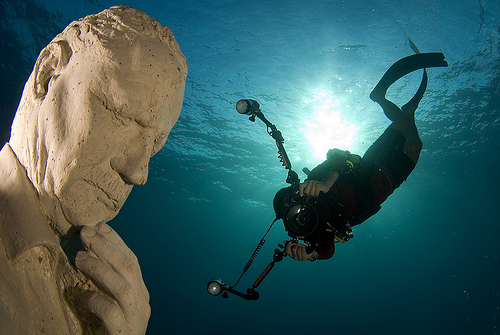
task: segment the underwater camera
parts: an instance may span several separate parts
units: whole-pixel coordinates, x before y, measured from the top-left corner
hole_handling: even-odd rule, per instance
[[[298,201],[291,204],[288,208],[283,219],[286,231],[291,235],[296,238],[303,239],[314,232],[318,225],[318,216],[316,211],[312,205],[307,202],[303,201]]]
[[[293,186],[282,189],[276,193],[273,203],[273,206],[277,217],[282,219],[285,229],[290,237],[305,240],[316,231],[319,224],[319,216],[317,208],[317,199],[298,195],[298,186]]]

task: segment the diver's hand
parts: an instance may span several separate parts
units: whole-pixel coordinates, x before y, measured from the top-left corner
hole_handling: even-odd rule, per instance
[[[93,313],[101,319],[109,335],[141,335],[145,334],[150,315],[149,294],[143,281],[137,258],[113,229],[103,222],[96,230],[90,227],[83,227],[80,234],[83,243],[87,250],[78,252],[76,259],[76,265],[83,272],[102,290],[101,292],[87,291],[82,294],[82,299]]]
[[[324,193],[328,192],[330,188],[326,183],[313,180],[306,180],[305,182],[300,184],[299,187],[299,192],[300,196],[304,196],[304,195],[312,197],[318,197],[322,191]]]
[[[332,171],[327,174],[324,182],[320,181],[312,180],[307,180],[299,185],[299,192],[300,196],[304,196],[304,195],[312,197],[319,197],[321,192],[327,193],[337,180],[339,177],[339,173],[335,171]]]
[[[314,250],[313,252],[308,254],[306,250],[306,246],[301,244],[295,243],[289,241],[287,242],[286,243],[285,252],[292,258],[297,261],[304,261],[317,259],[318,255],[317,251]]]

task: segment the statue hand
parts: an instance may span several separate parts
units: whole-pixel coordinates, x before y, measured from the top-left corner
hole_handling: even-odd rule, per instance
[[[134,335],[145,334],[150,315],[149,294],[144,283],[137,258],[113,229],[108,225],[104,223],[99,226],[97,231],[90,227],[83,227],[80,234],[83,243],[87,250],[79,252],[76,257],[76,265],[83,272],[102,290],[101,292],[87,291],[81,297],[91,311],[101,319],[109,334]]]

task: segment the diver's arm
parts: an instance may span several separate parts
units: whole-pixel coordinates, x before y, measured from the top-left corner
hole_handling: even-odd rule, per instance
[[[299,186],[299,193],[301,196],[308,195],[306,196],[318,197],[321,192],[327,193],[335,183],[339,177],[350,173],[356,166],[359,162],[361,158],[359,155],[349,153],[351,152],[337,149],[330,149],[327,155],[327,160],[317,166],[310,172],[306,181]]]
[[[307,180],[299,185],[299,193],[301,197],[305,195],[313,197],[318,197],[321,192],[327,193],[337,180],[339,177],[339,173],[336,171],[329,171],[323,181]]]

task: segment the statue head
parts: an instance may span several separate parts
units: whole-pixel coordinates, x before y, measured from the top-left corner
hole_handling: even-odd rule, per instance
[[[119,211],[134,185],[144,184],[147,180],[149,159],[162,148],[180,113],[187,71],[187,63],[171,31],[139,10],[123,6],[116,6],[72,23],[43,49],[26,84],[12,127],[9,143],[21,163],[26,169],[27,175],[38,193],[43,211],[57,230],[62,234],[72,226],[93,225],[111,220]]]

